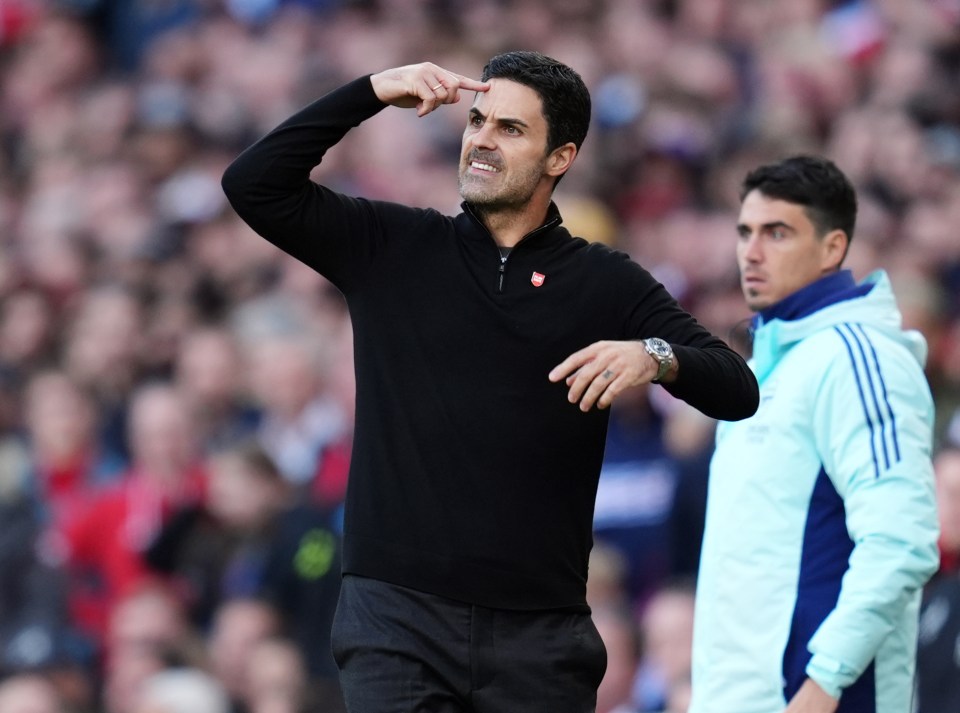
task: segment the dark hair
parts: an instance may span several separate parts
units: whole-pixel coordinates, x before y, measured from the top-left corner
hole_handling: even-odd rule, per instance
[[[852,240],[857,215],[857,197],[852,184],[843,172],[831,161],[821,157],[798,155],[773,163],[761,166],[750,172],[743,181],[740,196],[741,202],[752,190],[757,190],[765,196],[804,206],[808,217],[820,236],[837,229],[844,231],[849,241]]]
[[[591,100],[588,90],[579,74],[569,67],[540,53],[531,51],[513,51],[498,55],[489,60],[482,72],[481,80],[486,81],[492,78],[508,79],[533,89],[541,99],[543,115],[548,126],[547,154],[570,141],[579,149],[587,134],[591,113]]]

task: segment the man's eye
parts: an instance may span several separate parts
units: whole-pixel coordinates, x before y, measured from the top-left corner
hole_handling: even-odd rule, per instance
[[[482,119],[478,116],[472,116],[469,121],[470,126],[480,126],[482,123]]]
[[[786,232],[782,229],[778,228],[771,231],[771,234],[774,239],[778,240],[782,239],[786,237]]]
[[[512,126],[508,126],[506,127],[505,128],[505,132],[511,135],[516,135],[520,133],[518,128]]]

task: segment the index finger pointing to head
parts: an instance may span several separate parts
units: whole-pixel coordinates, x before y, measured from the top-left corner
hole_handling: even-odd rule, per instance
[[[484,82],[451,72],[447,72],[452,76],[456,78],[459,84],[459,88],[467,90],[480,91],[485,91],[489,90],[490,86],[489,82]]]

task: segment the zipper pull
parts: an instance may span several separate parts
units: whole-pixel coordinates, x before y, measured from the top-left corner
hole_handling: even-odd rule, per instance
[[[502,292],[505,270],[505,261],[501,261],[498,271],[499,272],[498,291]]]

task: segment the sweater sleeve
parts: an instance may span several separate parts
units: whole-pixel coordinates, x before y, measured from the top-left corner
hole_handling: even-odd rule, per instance
[[[937,539],[938,531],[931,455],[933,410],[931,396],[920,365],[902,348],[856,325],[844,325],[834,330],[836,356],[826,368],[823,384],[815,396],[814,417],[815,438],[827,473],[843,501],[848,533],[854,544],[836,606],[819,627],[807,646],[813,655],[805,672],[835,698],[864,672],[888,636],[902,627],[905,615],[916,603],[919,591],[938,566]]]
[[[386,106],[375,95],[368,75],[330,92],[293,115],[240,154],[228,167],[222,179],[222,188],[235,211],[252,229],[279,248],[313,267],[339,285],[351,265],[368,257],[369,246],[359,237],[375,233],[382,219],[369,201],[339,194],[310,180],[311,172],[321,161],[327,150],[339,142],[350,129],[376,114]]]
[[[680,366],[677,382],[664,385],[668,392],[693,406],[706,415],[719,420],[736,421],[754,416],[759,404],[759,388],[755,376],[743,358],[721,340],[697,325],[702,332],[693,329],[685,334],[683,343],[677,342],[672,345]]]
[[[627,317],[629,338],[639,339],[658,337],[670,343],[679,364],[678,378],[674,382],[662,385],[673,396],[684,401],[711,418],[728,421],[735,421],[751,417],[759,406],[759,388],[755,375],[743,357],[704,327],[678,303],[668,290],[645,270],[634,263],[630,265],[634,272],[634,287],[631,291],[631,312]]]

